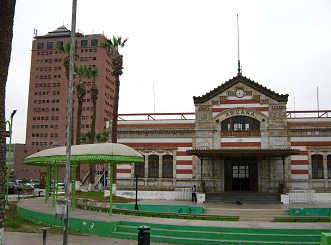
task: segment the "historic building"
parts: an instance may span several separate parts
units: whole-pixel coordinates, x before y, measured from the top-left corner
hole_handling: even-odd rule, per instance
[[[128,189],[133,188],[135,183],[134,174],[138,175],[140,188],[147,190],[174,190],[179,187],[191,187],[194,183],[206,192],[221,192],[246,191],[266,193],[277,193],[295,189],[326,191],[331,186],[331,111],[309,112],[298,111],[294,112],[286,110],[288,95],[281,95],[239,74],[203,96],[193,97],[196,112],[191,114],[186,113],[150,114],[143,120],[132,119],[128,116],[119,122],[119,142],[126,144],[140,151],[145,157],[145,163],[134,166],[130,164],[118,166],[118,189]]]

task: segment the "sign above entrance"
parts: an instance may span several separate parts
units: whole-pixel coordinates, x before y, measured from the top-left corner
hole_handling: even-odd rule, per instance
[[[218,118],[219,116],[220,121],[222,121],[228,118],[235,116],[246,116],[251,117],[263,122],[266,120],[266,116],[260,112],[249,108],[234,108],[232,109],[226,110],[219,114]]]

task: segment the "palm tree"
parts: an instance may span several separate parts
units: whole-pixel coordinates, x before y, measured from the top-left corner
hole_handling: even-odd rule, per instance
[[[118,109],[119,95],[120,81],[119,77],[123,74],[122,68],[123,70],[123,57],[119,52],[119,48],[123,48],[128,39],[128,38],[123,39],[122,37],[118,36],[117,37],[113,36],[112,39],[106,39],[106,41],[103,45],[105,48],[109,50],[112,55],[112,74],[115,78],[115,84],[114,105],[113,110],[112,129],[112,133],[111,142],[113,143],[117,143],[117,125]]]
[[[67,77],[68,83],[69,81],[69,74],[70,58],[70,54],[71,44],[68,42],[67,42],[63,45],[58,45],[57,48],[59,51],[65,54],[65,58],[63,60],[63,65],[65,69],[66,79]],[[77,53],[75,53],[75,59],[76,59],[80,56]],[[72,128],[71,129],[72,133],[74,131],[73,126],[74,128],[74,124],[72,124]],[[73,145],[73,133],[72,134],[71,142]],[[75,51],[76,52],[77,52],[77,48],[76,47]],[[76,71],[76,66],[75,69]],[[75,77],[75,74],[74,75]]]
[[[92,144],[95,142],[95,138],[96,118],[97,102],[98,96],[98,91],[96,83],[96,78],[98,75],[98,68],[94,67],[90,67],[88,70],[90,71],[88,73],[91,77],[92,75],[92,86],[90,92],[91,90],[91,100],[93,104],[93,111],[91,129],[91,135],[89,143]],[[89,183],[92,185],[88,188],[92,190],[92,186],[94,186],[95,180],[95,166],[94,164],[90,164],[89,167],[90,172],[89,179]]]
[[[101,133],[97,133],[95,136],[95,138],[96,142],[100,143],[104,143],[108,142],[109,138],[109,132],[107,131],[105,131]]]
[[[67,42],[63,45],[58,45],[57,48],[58,50],[66,55],[64,59],[63,60],[63,67],[64,65],[67,80],[69,81],[69,72],[70,58],[70,54],[71,44]]]
[[[91,100],[93,104],[93,111],[91,129],[92,136],[91,138],[91,142],[89,143],[93,144],[94,142],[95,137],[96,121],[96,113],[97,105],[98,93],[98,89],[96,83],[96,77],[99,75],[98,68],[94,67],[90,67],[89,70],[89,72],[92,77],[91,97]]]
[[[6,149],[5,126],[6,128],[5,119],[5,91],[8,73],[9,64],[11,55],[12,40],[13,34],[13,23],[15,10],[16,0],[5,0],[1,1],[0,8],[0,36],[1,40],[0,45],[1,60],[0,65],[0,244],[4,244],[4,220],[5,200],[6,160]]]
[[[106,39],[106,42],[102,46],[109,50],[112,55],[112,74],[115,78],[115,86],[114,101],[113,110],[112,127],[112,131],[111,142],[113,143],[117,143],[117,131],[118,109],[119,95],[120,81],[120,77],[123,73],[123,57],[119,52],[119,48],[123,48],[128,39],[129,38],[125,38],[123,39],[122,37],[118,36],[117,37],[113,36],[112,39]],[[113,183],[116,183],[116,164],[114,164],[112,174],[113,172]]]
[[[78,102],[77,111],[76,131],[76,145],[80,145],[81,139],[81,122],[82,112],[83,102],[86,95],[86,89],[84,83],[83,84],[82,79],[85,75],[86,77],[87,69],[85,66],[80,66],[76,69],[76,73],[78,76],[79,80],[76,86],[76,93]],[[80,165],[78,165],[76,169],[76,178],[79,182],[80,178]]]
[[[109,138],[109,132],[105,131],[104,132],[98,133],[95,134],[95,142],[102,143],[108,142]],[[87,133],[82,134],[81,140],[84,144],[88,144],[91,140],[92,133],[90,132],[92,131],[85,132]]]

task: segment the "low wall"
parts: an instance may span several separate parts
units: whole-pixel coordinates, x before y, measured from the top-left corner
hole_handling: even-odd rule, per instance
[[[141,200],[191,200],[191,189],[189,188],[179,188],[175,190],[177,191],[138,191],[138,196],[137,198]],[[136,194],[135,191],[127,190],[129,191],[121,190],[117,190],[116,192],[116,196],[120,196],[122,197],[134,199]],[[105,196],[109,196],[109,192],[105,191]]]
[[[331,208],[289,208],[289,212],[288,212],[290,216],[315,216],[319,217],[322,216],[326,217],[330,216]]]
[[[191,214],[202,214],[203,212],[203,207],[199,206],[193,206],[173,205],[155,205],[139,204],[139,210],[142,211],[152,212],[167,213],[181,213],[186,214],[184,213]],[[135,208],[135,204],[113,204],[113,208],[132,210],[136,209]]]
[[[281,202],[284,204],[296,203],[315,204],[331,203],[331,193],[317,193],[311,190],[293,190],[289,192],[289,193],[281,195]]]

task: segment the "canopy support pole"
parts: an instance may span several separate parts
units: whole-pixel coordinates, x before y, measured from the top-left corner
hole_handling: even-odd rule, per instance
[[[113,171],[112,164],[109,164],[108,169],[109,169],[108,173],[109,171],[109,185],[110,190],[109,205],[109,216],[113,215],[112,214],[112,192],[113,176]]]
[[[57,174],[57,167],[54,161],[53,172],[54,173],[53,176],[54,180],[53,182],[52,201],[52,205],[54,208],[55,204],[55,201],[57,193],[58,186],[57,177],[58,179]]]
[[[203,194],[205,191],[205,189],[203,179],[203,162],[204,158],[202,157],[200,157],[201,172],[200,173],[200,187]]]
[[[284,193],[286,188],[286,184],[285,173],[285,162],[286,156],[282,156],[282,160],[283,174],[283,186],[281,192],[282,193]]]
[[[45,190],[46,188],[45,193],[45,203],[49,202],[48,201],[49,195],[50,179],[50,166],[51,162],[49,162],[47,163],[46,172],[46,184],[45,188],[46,186]]]
[[[58,196],[58,191],[59,187],[58,183],[59,173],[59,166],[57,166],[56,169],[56,199]]]

